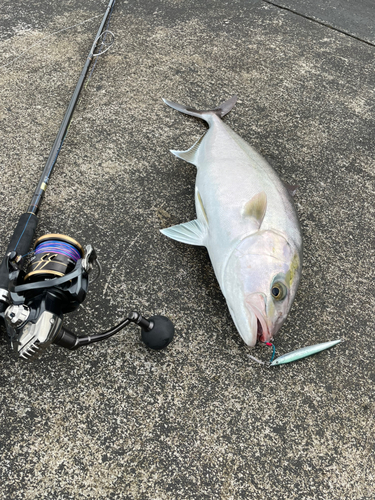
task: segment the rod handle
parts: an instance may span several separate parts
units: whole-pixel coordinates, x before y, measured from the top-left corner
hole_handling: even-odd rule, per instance
[[[17,254],[22,256],[28,253],[33,241],[35,232],[37,226],[38,220],[36,215],[29,213],[25,213],[20,216],[17,226],[14,231],[7,249],[6,254],[0,266],[0,289],[8,290],[9,280],[9,271],[7,265],[7,255],[14,250]]]
[[[27,254],[33,242],[35,231],[37,226],[38,220],[37,216],[31,213],[25,213],[21,215],[17,225],[12,236],[6,252],[7,254],[14,251],[21,256]]]

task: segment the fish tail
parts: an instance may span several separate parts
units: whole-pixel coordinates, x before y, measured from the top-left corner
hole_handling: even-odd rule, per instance
[[[186,114],[202,119],[209,123],[210,119],[208,118],[214,114],[215,114],[221,118],[231,111],[235,104],[237,100],[237,96],[234,96],[229,99],[215,108],[207,110],[198,110],[194,108],[188,107],[174,102],[164,99],[163,100],[166,104],[174,109]]]

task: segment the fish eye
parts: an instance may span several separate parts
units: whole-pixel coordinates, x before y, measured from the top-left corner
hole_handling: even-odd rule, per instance
[[[277,301],[283,300],[286,296],[287,294],[287,290],[286,286],[282,283],[281,282],[277,282],[272,285],[271,292],[273,298]]]

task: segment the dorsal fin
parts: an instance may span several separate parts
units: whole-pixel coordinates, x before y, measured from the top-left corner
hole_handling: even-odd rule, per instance
[[[287,190],[290,195],[290,196],[294,197],[298,189],[298,185],[293,185],[286,182],[284,180],[283,183]]]
[[[177,157],[186,161],[194,165],[196,165],[196,156],[198,152],[200,144],[204,138],[205,134],[198,139],[191,148],[185,151],[170,150],[172,154],[173,154]]]
[[[250,201],[247,202],[244,207],[242,213],[243,217],[253,219],[259,230],[265,215],[267,207],[267,199],[266,192],[262,191],[253,196]]]

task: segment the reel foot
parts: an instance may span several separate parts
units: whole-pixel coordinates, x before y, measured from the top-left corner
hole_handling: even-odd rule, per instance
[[[172,322],[167,317],[159,315],[149,317],[148,321],[153,323],[152,329],[150,330],[143,328],[141,332],[142,339],[146,346],[151,349],[156,350],[161,350],[165,348],[172,342],[174,334],[174,326]]]

